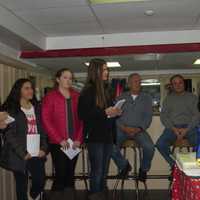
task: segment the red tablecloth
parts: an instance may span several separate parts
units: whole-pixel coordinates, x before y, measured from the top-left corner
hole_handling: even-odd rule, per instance
[[[186,175],[176,166],[175,167],[173,173],[172,193],[172,200],[200,200],[200,178],[196,178],[190,177]]]

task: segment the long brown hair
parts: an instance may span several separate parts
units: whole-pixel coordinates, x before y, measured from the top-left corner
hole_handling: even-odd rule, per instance
[[[109,94],[108,93],[105,87],[105,83],[102,79],[103,67],[106,63],[106,61],[102,59],[101,59],[96,58],[91,60],[88,69],[88,74],[85,88],[92,86],[91,85],[95,87],[96,97],[96,105],[101,108],[103,108],[107,107],[108,97]]]

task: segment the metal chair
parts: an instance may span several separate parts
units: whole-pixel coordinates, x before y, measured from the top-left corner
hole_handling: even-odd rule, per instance
[[[76,176],[75,174],[75,178],[79,178],[79,179],[84,181],[85,187],[88,192],[88,185],[87,181],[89,177],[89,165],[87,153],[87,149],[85,144],[82,144],[81,147],[82,151],[81,152],[82,163],[82,167],[81,171],[80,176]]]
[[[142,154],[141,147],[132,139],[128,139],[130,140],[126,140],[122,145],[123,154],[126,159],[127,153],[127,149],[130,148],[132,149],[133,153],[133,161],[134,161],[133,165],[133,169],[130,175],[128,175],[127,180],[134,180],[135,185],[136,197],[137,200],[139,199],[139,195],[138,178],[138,165],[139,167],[138,160],[141,164]],[[126,179],[122,179],[121,182],[121,189],[123,192],[124,187],[124,183]],[[115,187],[116,190],[117,188],[117,186],[120,180],[117,180]],[[145,190],[147,190],[147,186],[144,182]]]

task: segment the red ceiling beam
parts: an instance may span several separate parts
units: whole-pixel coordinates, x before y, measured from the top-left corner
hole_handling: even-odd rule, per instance
[[[20,57],[21,58],[31,59],[36,58],[49,58],[70,57],[74,57],[105,56],[123,55],[128,54],[134,54],[155,53],[163,53],[184,52],[195,52],[199,51],[200,53],[200,43],[185,43],[183,44],[168,44],[154,45],[134,46],[113,47],[92,48],[72,49],[60,49],[56,50],[40,51],[22,51]]]

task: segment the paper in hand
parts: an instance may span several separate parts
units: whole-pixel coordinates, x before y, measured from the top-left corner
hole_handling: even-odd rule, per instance
[[[39,155],[40,147],[40,134],[27,134],[27,152],[33,157],[37,157]]]
[[[116,108],[121,109],[124,104],[126,100],[124,99],[118,101],[117,102],[114,106],[114,108]],[[109,118],[112,116],[107,116]]]
[[[121,109],[124,104],[126,100],[124,99],[117,101],[117,103],[113,106],[116,108]]]
[[[74,143],[70,138],[66,141],[69,143],[70,147],[65,149],[61,147],[61,150],[67,155],[70,160],[71,160],[81,152],[81,149],[79,148],[73,149],[73,143]]]
[[[15,121],[15,119],[9,115],[8,115],[7,119],[5,121],[6,124],[9,124]]]

